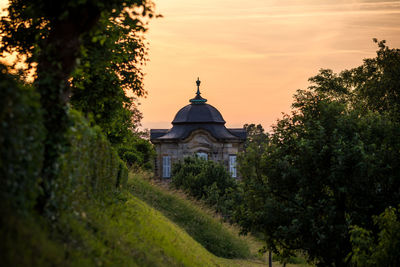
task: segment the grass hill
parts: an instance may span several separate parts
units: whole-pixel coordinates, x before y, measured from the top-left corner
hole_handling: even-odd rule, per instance
[[[153,180],[145,179],[146,174],[130,174],[128,181],[128,190],[133,194],[164,214],[164,215],[183,229],[198,242],[208,250],[218,256],[226,258],[254,258],[256,251],[263,245],[254,239],[247,237],[239,237],[239,231],[226,223],[222,223],[221,219],[216,217],[214,213],[202,205],[197,201],[189,199],[183,194],[177,191],[172,191]],[[249,250],[252,245],[252,252]]]
[[[237,230],[225,224],[192,201],[179,194],[172,193],[162,187],[152,184],[136,175],[131,174],[128,183],[128,188],[110,198],[79,200],[79,208],[73,213],[64,212],[53,224],[34,214],[16,215],[6,209],[1,209],[0,224],[0,232],[3,241],[0,246],[2,266],[222,266],[266,266],[266,263],[253,256],[261,244],[249,237],[237,237]],[[226,255],[220,258],[214,254]]]
[[[167,185],[151,178],[151,173],[130,173],[128,181],[128,189],[130,192],[156,209],[187,232],[194,239],[209,251],[218,256],[226,258],[241,258],[239,259],[222,261],[231,266],[237,264],[244,266],[257,266],[261,265],[266,266],[266,256],[262,257],[258,254],[258,250],[262,247],[263,243],[251,236],[239,236],[239,229],[225,222],[213,211],[202,203],[191,198],[179,191],[172,189]],[[285,266],[309,266],[302,257],[294,257],[289,261],[293,263]],[[277,261],[273,261],[273,266],[282,266]]]
[[[80,202],[80,210],[72,214],[66,213],[61,216],[56,223],[50,225],[38,216],[32,215],[18,216],[8,212],[7,216],[1,216],[1,234],[3,241],[0,246],[1,251],[6,252],[1,255],[3,266],[163,266],[258,266],[257,262],[237,260],[231,260],[218,257],[209,252],[199,243],[194,240],[188,233],[158,211],[136,197],[130,192],[125,190],[113,198]],[[2,210],[3,215],[6,211]]]

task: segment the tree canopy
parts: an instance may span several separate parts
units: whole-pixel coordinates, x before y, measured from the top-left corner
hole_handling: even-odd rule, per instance
[[[248,231],[253,230],[263,232],[268,248],[286,257],[297,251],[305,252],[310,260],[322,266],[341,266],[350,264],[351,256],[347,257],[352,251],[349,232],[350,226],[355,225],[374,230],[372,216],[380,214],[389,206],[396,206],[400,201],[400,166],[398,162],[400,155],[400,123],[397,111],[400,103],[397,97],[400,92],[400,49],[389,49],[383,41],[378,43],[377,58],[365,60],[362,66],[336,74],[329,70],[321,70],[319,74],[310,78],[311,86],[306,90],[298,90],[294,98],[292,114],[286,115],[278,121],[268,139],[264,142],[265,150],[260,156],[254,158],[254,152],[250,144],[250,153],[246,151],[240,165],[241,174],[243,178],[244,200],[239,213],[240,224]],[[249,171],[248,166],[252,166],[253,171]]]

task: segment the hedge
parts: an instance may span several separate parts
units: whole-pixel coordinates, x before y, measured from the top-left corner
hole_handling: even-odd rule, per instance
[[[7,72],[6,68],[0,64],[0,198],[1,204],[20,211],[31,211],[41,193],[40,187],[44,145],[46,133],[43,125],[42,110],[39,103],[39,97],[32,86],[25,85],[15,77]],[[85,118],[77,111],[70,109],[69,113],[71,124],[66,134],[71,146],[65,148],[65,153],[59,160],[60,170],[53,186],[53,190],[50,201],[56,210],[60,210],[70,207],[72,202],[82,197],[97,197],[114,192],[126,184],[128,173],[126,165],[118,156],[116,152],[98,127],[91,127]]]
[[[42,112],[40,108],[38,94],[30,87],[25,85],[7,72],[5,67],[0,64],[0,200],[3,205],[9,205],[11,209],[16,209],[25,211],[31,209],[39,192],[38,187],[39,178],[43,159],[43,144],[45,135],[45,131],[42,121]]]

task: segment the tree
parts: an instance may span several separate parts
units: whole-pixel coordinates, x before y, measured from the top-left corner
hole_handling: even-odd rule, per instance
[[[367,229],[375,228],[370,217],[381,213],[386,207],[400,202],[400,167],[398,163],[400,156],[400,125],[396,116],[392,116],[399,103],[392,99],[385,104],[385,108],[377,109],[364,93],[366,80],[375,79],[375,87],[368,88],[380,93],[383,83],[397,85],[400,76],[390,76],[392,80],[380,81],[383,73],[396,72],[400,63],[397,49],[389,49],[380,42],[377,59],[384,53],[386,62],[393,60],[392,64],[382,64],[386,66],[383,72],[377,67],[375,73],[367,72],[361,77],[359,69],[366,69],[373,60],[365,60],[363,66],[337,74],[329,70],[323,70],[316,76],[309,79],[313,84],[306,90],[298,90],[293,104],[294,110],[291,115],[287,115],[275,125],[262,155],[255,159],[257,163],[250,172],[246,161],[239,165],[244,183],[244,201],[241,207],[240,223],[245,231],[255,230],[264,233],[267,247],[276,253],[286,257],[298,250],[305,251],[310,261],[315,261],[321,266],[340,266],[349,265],[351,259],[346,257],[351,251],[349,231],[351,225],[358,225]]]
[[[269,134],[265,132],[261,124],[256,125],[254,124],[245,124],[244,127],[246,129],[247,135],[245,146],[245,151],[239,155],[238,160],[239,166],[239,170],[241,174],[242,180],[237,190],[243,198],[239,197],[240,201],[235,203],[234,220],[238,222],[244,230],[243,232],[253,231],[264,234],[265,229],[258,228],[254,223],[257,219],[249,213],[249,210],[256,210],[258,207],[263,208],[262,204],[258,201],[261,199],[255,195],[264,193],[255,189],[261,189],[264,185],[262,170],[262,157],[267,148],[269,140]],[[269,266],[272,266],[272,254],[270,249],[269,252]],[[267,248],[265,247],[261,252],[266,252]],[[253,196],[251,198],[245,197],[249,195]],[[262,214],[259,211],[257,216]]]
[[[89,36],[85,37],[83,41],[84,51],[81,61],[81,65],[73,73],[71,82],[72,92],[71,102],[75,108],[92,115],[95,123],[101,127],[108,138],[114,144],[124,143],[124,138],[139,126],[142,115],[138,109],[134,96],[142,96],[146,93],[143,88],[143,74],[140,66],[145,63],[146,49],[143,34],[146,30],[145,26],[140,20],[131,18],[128,14],[124,13],[115,18],[104,18],[100,20],[102,27]],[[132,97],[126,96],[131,93]]]
[[[1,52],[16,52],[26,57],[28,66],[32,67],[36,64],[35,86],[41,96],[41,105],[45,111],[44,118],[44,125],[47,131],[44,152],[44,160],[42,172],[44,197],[37,207],[44,212],[45,207],[51,205],[51,193],[54,186],[54,181],[59,168],[58,159],[60,155],[68,146],[65,134],[69,123],[66,113],[70,95],[69,78],[76,65],[77,60],[81,54],[81,40],[95,28],[101,18],[116,17],[128,12],[129,7],[135,14],[139,9],[142,16],[152,16],[152,4],[144,0],[107,0],[95,1],[91,0],[75,1],[65,0],[61,1],[41,0],[10,0],[8,10],[8,15],[1,19],[0,28],[2,35],[2,41]]]
[[[100,22],[103,26],[83,40],[84,51],[80,66],[74,71],[71,82],[72,92],[71,102],[73,107],[82,111],[94,120],[96,124],[100,126],[109,140],[117,150],[121,158],[130,166],[143,167],[149,170],[152,166],[152,160],[155,154],[152,145],[146,140],[140,138],[141,132],[137,130],[143,115],[139,110],[136,98],[146,94],[143,88],[143,74],[141,68],[145,61],[147,52],[143,35],[146,30],[146,25],[138,19],[134,19],[127,13],[122,13],[119,17],[101,19]]]
[[[359,104],[363,107],[368,110],[376,111],[380,113],[389,113],[395,120],[400,121],[400,115],[400,49],[392,49],[385,45],[386,41],[379,41],[374,38],[374,42],[378,44],[379,49],[375,58],[364,60],[364,64],[359,67],[354,69],[349,72],[352,81],[351,85],[354,89],[355,94],[364,100]]]

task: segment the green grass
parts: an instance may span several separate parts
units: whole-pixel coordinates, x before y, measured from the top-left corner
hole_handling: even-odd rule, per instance
[[[255,258],[249,259],[229,259],[216,256],[208,250],[191,235],[196,232],[209,245],[213,242],[222,248],[235,250],[231,255],[239,255],[250,256],[249,247],[255,249],[259,248],[260,244],[248,237],[244,238],[236,236],[237,230],[226,225],[214,218],[195,203],[155,186],[140,178],[130,176],[129,189],[106,199],[80,199],[74,204],[73,211],[64,211],[56,222],[50,223],[41,217],[34,214],[26,215],[18,215],[11,211],[0,209],[0,234],[2,238],[0,245],[0,266],[111,266],[142,266],[214,266],[227,267],[266,266],[266,262]],[[158,207],[159,211],[140,199],[147,195],[147,201],[153,200],[153,205]],[[206,233],[201,234],[198,229]],[[143,191],[140,195],[136,192]]]
[[[168,218],[187,231],[187,233],[211,252],[221,257],[228,257],[224,254],[224,249],[231,247],[230,249],[237,249],[236,252],[229,251],[230,255],[236,254],[238,258],[251,258],[255,260],[239,260],[233,261],[240,265],[245,266],[257,266],[261,259],[266,265],[267,255],[261,257],[257,251],[263,246],[262,242],[251,236],[238,236],[239,229],[227,223],[224,223],[209,207],[205,206],[202,202],[192,199],[182,192],[172,189],[168,186],[156,180],[152,179],[152,175],[148,173],[130,173],[128,180],[128,190],[141,199],[164,214]],[[291,267],[295,266],[300,267],[309,267],[303,256],[293,257],[286,266]],[[277,257],[273,256],[273,266],[283,266],[279,262]],[[235,243],[238,246],[230,246]]]
[[[182,194],[176,191],[173,192],[154,183],[151,183],[151,180],[143,178],[144,174],[135,174],[131,173],[128,180],[128,189],[130,192],[161,212],[167,217],[181,227],[191,236],[208,250],[218,256],[228,258],[250,258],[254,257],[258,249],[262,247],[261,243],[250,237],[238,236],[239,231],[232,226],[223,222],[209,211],[197,201],[189,200]]]
[[[75,243],[80,245],[79,251],[85,251],[87,255],[79,255],[83,258],[93,259],[91,263],[107,266],[216,266],[221,264],[221,260],[210,253],[198,243],[193,240],[188,234],[165,217],[158,211],[150,207],[144,202],[128,193],[124,193],[127,201],[104,204],[97,203],[84,208],[87,212],[84,218],[74,224],[70,223]]]
[[[0,247],[0,266],[66,266],[63,264],[64,254],[62,243],[49,239],[49,231],[44,220],[38,216],[28,214],[20,215],[15,214],[15,212],[10,210],[1,204],[0,213],[0,234],[1,238]]]
[[[217,257],[208,251],[183,230],[167,218],[164,215],[130,193],[126,191],[114,198],[107,200],[88,200],[80,203],[79,209],[72,213],[66,212],[59,219],[57,223],[49,224],[38,216],[20,216],[2,213],[2,224],[0,230],[2,238],[1,247],[1,266],[8,266],[256,266],[261,263],[254,261],[232,260]]]

